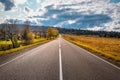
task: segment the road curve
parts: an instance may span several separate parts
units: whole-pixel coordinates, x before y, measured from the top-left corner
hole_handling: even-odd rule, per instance
[[[44,44],[26,52],[25,53],[14,58],[4,63],[0,64],[0,80],[120,80],[120,68],[118,68],[97,57],[96,57],[89,52],[67,41],[61,38],[56,39],[48,43]]]

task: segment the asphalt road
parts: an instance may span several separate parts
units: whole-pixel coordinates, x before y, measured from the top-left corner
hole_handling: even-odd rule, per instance
[[[22,54],[12,58],[8,61],[4,62],[5,63],[0,64],[0,80],[120,80],[120,68],[98,57],[97,57],[91,53],[69,42],[61,38],[56,39],[48,43],[44,44],[26,52],[22,53]]]

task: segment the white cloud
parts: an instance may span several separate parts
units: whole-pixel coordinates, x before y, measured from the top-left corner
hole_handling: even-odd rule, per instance
[[[40,3],[40,0],[36,0],[37,3]]]
[[[103,27],[95,26],[96,27],[88,28],[86,29],[89,30],[98,31],[103,29]]]
[[[73,24],[77,22],[74,20],[68,20],[69,25],[70,24]]]
[[[63,21],[59,23],[53,26],[57,27],[63,27],[63,25],[67,23],[67,21]]]
[[[28,1],[26,0],[14,0],[14,1],[16,5],[23,4]]]
[[[100,26],[96,26],[91,28],[87,28],[87,29],[98,30],[104,29],[105,30],[114,30],[120,27],[120,2],[118,3],[109,3],[109,0],[32,0],[35,1],[38,3],[39,3],[40,7],[39,8],[41,9],[36,9],[38,10],[34,11],[35,10],[28,7],[28,11],[22,10],[19,12],[19,9],[13,8],[13,10],[5,12],[3,12],[4,8],[3,4],[0,3],[0,12],[2,13],[0,17],[0,18],[9,14],[10,16],[10,18],[18,17],[21,18],[19,17],[26,18],[28,16],[33,16],[37,15],[42,16],[47,13],[49,13],[52,15],[50,16],[48,16],[44,15],[46,16],[38,19],[45,20],[46,20],[46,21],[52,18],[55,19],[59,18],[59,16],[64,14],[68,15],[66,14],[71,14],[72,16],[76,16],[76,14],[73,15],[73,13],[78,13],[83,15],[87,15],[102,14],[109,16],[111,18],[112,18],[111,22],[110,22],[103,24],[102,23],[102,27]],[[56,24],[56,25],[60,26],[58,25],[64,26],[62,25],[67,24],[71,25],[74,24],[78,25],[82,24],[78,22],[80,18],[83,18],[81,17],[77,17],[74,19],[69,19],[65,21],[61,21]],[[16,6],[17,5],[26,3],[27,5],[25,6],[31,6],[32,4],[33,3],[29,0],[13,0]],[[52,13],[48,11],[45,7],[49,5],[53,5],[52,9],[55,10],[64,10],[62,13],[56,12],[51,14]],[[68,9],[70,10],[65,10],[63,9]],[[35,8],[34,6],[33,8]],[[21,7],[20,9],[22,9]],[[83,17],[84,19],[84,16]]]
[[[0,18],[0,23],[4,23],[5,19],[4,18]]]
[[[24,11],[25,14],[29,17],[40,14],[36,11],[35,11],[32,9],[26,6],[23,11]]]
[[[53,9],[57,10],[70,9],[65,11],[66,12],[62,12],[66,14],[79,13],[84,15],[88,15],[101,14],[109,16],[111,18],[112,18],[111,22],[102,24],[102,28],[101,26],[96,26],[94,27],[88,26],[92,28],[88,28],[86,29],[97,30],[103,30],[103,29],[108,31],[111,30],[116,30],[114,29],[119,27],[117,26],[120,26],[120,3],[110,3],[110,0],[68,0],[70,1],[66,0],[67,1],[61,0],[50,0],[52,1],[47,0],[43,3],[41,4],[45,6],[44,7],[48,6],[49,5],[53,5],[52,9],[55,10]],[[78,18],[80,17],[76,18],[75,20],[68,20],[67,23],[70,24],[70,25],[75,23],[78,24],[78,21],[74,21],[81,18]],[[62,21],[64,22],[60,22],[56,25],[60,26],[58,25],[64,25],[62,24],[67,22]],[[61,13],[56,13],[57,16],[57,14],[62,15]],[[44,12],[47,13],[51,13],[49,12]],[[51,16],[54,17],[56,18],[56,16]],[[116,22],[119,22],[119,23],[116,24]],[[54,12],[53,14],[55,15]],[[74,14],[73,16],[75,16]]]
[[[55,14],[51,17],[55,19],[56,17],[57,19],[57,15]]]
[[[0,5],[0,11],[4,11],[4,6],[1,2]]]
[[[44,0],[46,1],[42,2],[42,6],[44,7],[49,5],[53,5],[51,4],[56,5],[57,5],[69,2],[68,0]]]

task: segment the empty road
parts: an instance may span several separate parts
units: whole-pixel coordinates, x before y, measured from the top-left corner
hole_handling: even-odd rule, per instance
[[[1,64],[0,65],[0,80],[120,80],[120,68],[117,67],[98,57],[97,57],[91,53],[65,40],[60,37],[60,38],[57,39],[42,45],[23,53]]]

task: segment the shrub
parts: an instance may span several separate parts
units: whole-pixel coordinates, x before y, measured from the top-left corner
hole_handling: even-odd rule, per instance
[[[3,51],[8,50],[13,48],[13,45],[11,44],[4,44],[0,45],[0,51]]]

